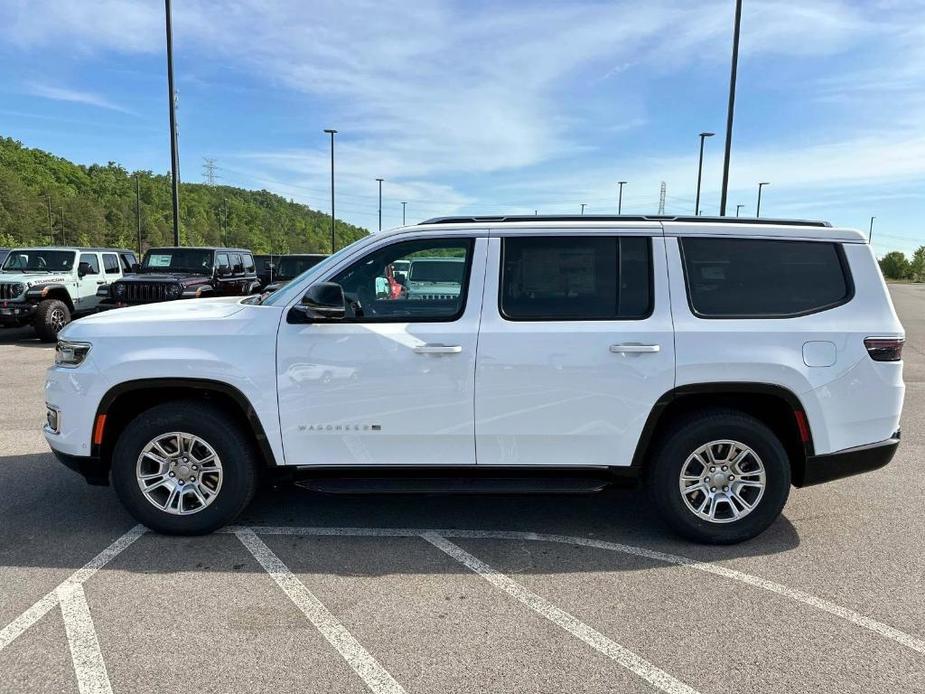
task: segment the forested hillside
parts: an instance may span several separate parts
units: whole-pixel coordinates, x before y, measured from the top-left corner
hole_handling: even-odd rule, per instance
[[[172,243],[170,176],[145,171],[130,173],[117,164],[82,166],[40,150],[27,148],[12,138],[0,138],[0,247],[34,244],[98,245],[137,248],[135,175],[139,181],[143,248]],[[185,245],[222,245],[246,247],[256,252],[330,252],[330,216],[264,190],[254,191],[226,186],[182,183],[180,191],[181,215],[181,242]],[[338,248],[368,233],[364,229],[337,220],[336,233]]]

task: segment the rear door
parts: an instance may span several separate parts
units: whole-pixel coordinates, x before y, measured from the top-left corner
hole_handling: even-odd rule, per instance
[[[98,288],[108,282],[103,272],[99,253],[93,252],[84,252],[79,255],[79,263],[86,263],[90,270],[82,277],[78,277],[78,289],[77,296],[73,297],[76,310],[81,312],[94,309],[102,298],[97,296]]]
[[[629,466],[644,424],[656,400],[674,385],[674,341],[668,294],[664,242],[660,228],[645,230],[547,231],[506,233],[491,239],[476,372],[476,446],[479,465]]]

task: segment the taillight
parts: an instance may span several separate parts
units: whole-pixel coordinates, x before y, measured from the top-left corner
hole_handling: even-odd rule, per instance
[[[900,361],[902,357],[902,351],[904,343],[904,338],[889,338],[873,337],[864,339],[864,343],[869,355],[873,360],[885,362],[896,361]]]

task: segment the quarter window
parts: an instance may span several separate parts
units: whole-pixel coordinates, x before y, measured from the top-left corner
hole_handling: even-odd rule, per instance
[[[244,266],[245,272],[249,274],[254,273],[256,269],[253,256],[250,254],[244,254],[243,256]]]
[[[98,256],[94,253],[86,253],[80,255],[80,259],[79,262],[88,264],[90,269],[87,274],[100,274],[100,268]]]
[[[691,310],[698,316],[719,318],[790,317],[829,309],[850,300],[853,290],[840,245],[828,242],[731,238],[690,238],[680,239]]]
[[[348,316],[364,322],[387,321],[454,321],[462,315],[465,305],[473,245],[472,239],[425,239],[398,243],[376,250],[334,277],[332,281],[342,285],[349,305]]]
[[[103,265],[106,274],[118,274],[120,271],[119,257],[115,254],[107,254],[103,254]]]
[[[575,320],[620,320],[645,318],[651,313],[652,293],[651,245],[648,237],[586,237],[567,236],[563,237],[511,237],[503,239],[503,254],[500,305],[501,315],[510,320],[556,321]]]

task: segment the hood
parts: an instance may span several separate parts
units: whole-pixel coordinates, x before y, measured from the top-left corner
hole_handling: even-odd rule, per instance
[[[29,285],[66,282],[73,279],[72,275],[59,273],[26,272],[22,273],[16,272],[0,272],[0,283],[23,283]]]
[[[143,283],[177,283],[184,287],[207,282],[212,278],[204,274],[178,273],[140,273],[126,276],[117,281],[136,284]]]
[[[201,329],[210,322],[225,319],[244,310],[241,297],[220,297],[214,298],[162,302],[116,309],[90,315],[68,325],[59,333],[59,337],[70,340],[91,339],[96,336],[132,337],[149,334],[181,334]]]

